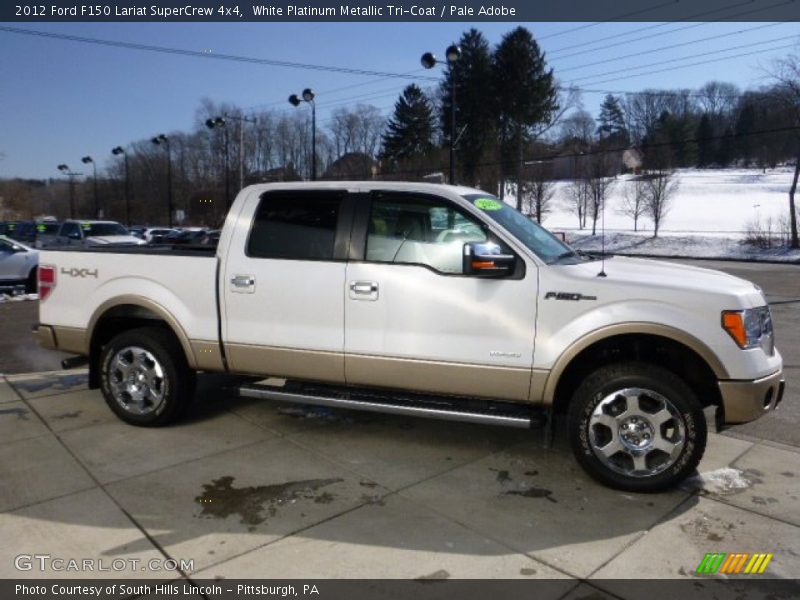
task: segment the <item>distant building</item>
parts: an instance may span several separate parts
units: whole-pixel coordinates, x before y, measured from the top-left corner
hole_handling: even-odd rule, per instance
[[[378,172],[378,163],[371,157],[363,153],[353,152],[344,155],[332,163],[324,173],[321,179],[349,180],[354,179],[374,179]]]

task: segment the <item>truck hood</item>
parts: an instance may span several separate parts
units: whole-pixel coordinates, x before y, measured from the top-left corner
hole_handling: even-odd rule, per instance
[[[110,236],[94,236],[85,238],[86,243],[89,245],[140,245],[144,244],[144,241],[131,235],[112,235]]]
[[[604,270],[608,277],[602,278],[597,276],[601,269],[601,261],[596,261],[574,265],[574,274],[582,278],[591,278],[601,286],[620,284],[635,286],[639,296],[659,297],[662,289],[677,292],[703,293],[738,297],[745,306],[763,306],[766,302],[761,290],[752,282],[715,270],[664,261],[623,257],[613,257],[605,261]]]

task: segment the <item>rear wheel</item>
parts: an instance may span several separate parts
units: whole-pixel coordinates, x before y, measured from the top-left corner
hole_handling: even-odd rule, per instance
[[[569,410],[569,433],[573,450],[578,461],[591,476],[609,486],[630,491],[649,492],[664,490],[679,483],[696,469],[705,449],[707,430],[702,408],[694,393],[683,380],[671,372],[650,364],[631,362],[602,367],[588,376],[574,393]]]
[[[196,377],[195,372],[189,368],[182,348],[171,332],[160,328],[147,327],[131,330],[117,335],[102,350],[100,356],[100,387],[107,403],[114,413],[127,423],[143,426],[163,425],[178,418],[191,402],[194,392]]]

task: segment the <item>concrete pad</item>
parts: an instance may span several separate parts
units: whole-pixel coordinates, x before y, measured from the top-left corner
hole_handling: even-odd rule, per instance
[[[277,438],[192,462],[108,485],[107,490],[171,555],[195,559],[195,568],[200,569],[276,540],[297,531],[314,525],[365,503],[379,501],[386,490],[360,485],[360,477],[283,439]]]
[[[81,390],[57,395],[35,398],[28,401],[48,424],[51,429],[58,432],[94,425],[119,422],[119,420],[107,405],[99,390]]]
[[[199,577],[247,578],[256,573],[265,578],[378,579],[466,578],[529,579],[566,579],[563,593],[572,585],[566,575],[451,521],[433,511],[402,497],[391,495],[383,502],[364,506],[277,542],[209,568],[200,573]]]
[[[20,397],[12,387],[7,383],[4,380],[0,379],[0,404],[19,401]]]
[[[104,483],[135,476],[259,441],[272,435],[234,415],[225,412],[182,421],[172,426],[155,428],[135,427],[118,420],[98,425],[67,431],[60,435],[62,440],[79,458],[98,480]]]
[[[316,425],[289,438],[334,460],[391,489],[396,490],[530,438],[532,432],[498,427],[366,413],[352,415],[350,420]]]
[[[547,451],[530,441],[452,471],[404,490],[400,494],[422,503],[482,534],[577,577],[585,577],[614,556],[687,498],[688,494],[679,490],[653,495],[625,493],[609,489],[593,481],[580,469],[571,454],[563,450]]]
[[[25,403],[21,402],[13,402],[0,405],[0,444],[12,442],[49,434],[49,430],[37,415],[25,404]]]
[[[800,526],[800,458],[797,454],[761,445],[756,445],[734,463],[734,467],[742,471],[744,477],[753,484],[749,487],[729,494],[721,495],[720,499],[727,503],[768,516],[780,519]],[[796,547],[800,551],[800,542]]]
[[[0,539],[14,542],[0,545],[0,578],[92,578],[141,577],[154,578],[175,577],[175,571],[147,570],[148,560],[165,558],[142,534],[102,490],[97,488],[0,515]],[[15,557],[21,554],[45,554],[66,560],[93,560],[95,571],[69,570],[48,564],[46,570],[40,570],[40,562],[33,562],[32,570],[20,571],[15,568]],[[129,559],[139,559],[139,565],[130,564]],[[100,571],[101,566],[108,571]]]
[[[55,437],[48,435],[0,445],[0,511],[6,511],[94,487],[94,482],[76,460],[67,453]]]
[[[36,398],[80,390],[88,388],[88,371],[84,369],[71,370],[15,375],[7,376],[6,379],[24,399]]]
[[[610,579],[635,577],[644,579],[698,577],[707,578],[724,576],[696,575],[696,570],[706,553],[719,552],[731,553],[748,552],[774,553],[774,557],[767,567],[764,577],[794,579],[800,571],[800,555],[797,551],[800,529],[711,499],[699,498],[697,504],[680,514],[674,514],[658,525],[593,575],[591,579]],[[610,582],[597,581],[597,585],[614,593],[621,592]]]
[[[747,441],[709,432],[708,436],[706,449],[703,457],[698,467],[699,472],[704,472],[727,467],[743,454],[753,447],[753,442]]]

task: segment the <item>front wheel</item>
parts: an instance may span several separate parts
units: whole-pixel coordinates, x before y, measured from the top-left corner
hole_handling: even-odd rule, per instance
[[[165,424],[178,418],[191,402],[194,392],[196,376],[188,365],[182,348],[170,331],[156,327],[145,327],[124,332],[113,338],[100,352],[100,387],[107,403],[114,413],[127,423],[142,426],[155,426]]]
[[[614,488],[637,492],[656,492],[672,487],[694,472],[702,457],[706,445],[707,429],[702,407],[694,393],[681,378],[667,370],[647,363],[630,362],[605,366],[592,373],[582,382],[573,395],[569,408],[568,425],[571,444],[577,460],[590,475],[599,481]]]

